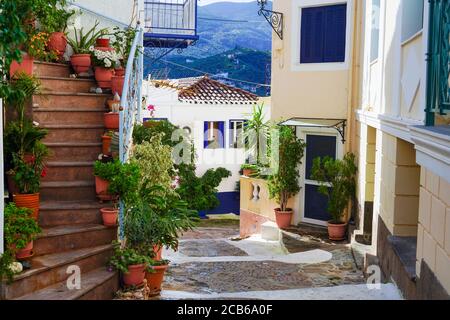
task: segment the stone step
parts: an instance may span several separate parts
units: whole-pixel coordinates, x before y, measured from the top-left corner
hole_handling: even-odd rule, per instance
[[[78,201],[74,202],[68,201],[53,201],[51,202],[41,201],[40,205],[39,224],[42,228],[66,225],[95,224],[101,224],[102,220],[99,208],[108,207],[108,205],[104,203],[102,204],[97,201]]]
[[[60,142],[54,143],[47,143],[46,144],[50,149],[52,151],[52,155],[49,160],[52,161],[95,161],[102,152],[102,143],[98,143],[94,142],[90,143],[89,142],[81,143]]]
[[[47,228],[43,228],[42,232],[34,242],[34,249],[35,256],[40,256],[55,253],[81,249],[85,248],[111,244],[112,241],[117,240],[117,228],[108,228],[100,224],[91,224],[89,225],[65,225]]]
[[[48,136],[44,139],[44,143],[87,143],[101,143],[101,137],[105,130],[104,125],[88,125],[90,124],[79,125],[45,124],[39,126],[46,129],[49,131]]]
[[[45,177],[40,180],[43,181],[72,181],[89,180],[93,178],[93,168],[94,162],[90,161],[84,162],[71,162],[66,161],[62,162],[47,162],[47,173]]]
[[[53,63],[34,61],[34,67],[33,74],[37,77],[60,77],[69,78],[71,73],[71,69],[69,65],[70,64]]]
[[[92,180],[78,181],[62,181],[50,182],[44,181],[41,183],[41,187],[40,191],[41,201],[96,201],[95,185],[95,181],[93,176]]]
[[[66,78],[68,77],[54,77],[43,76],[39,77],[41,84],[43,92],[47,93],[58,92],[84,93],[89,93],[91,88],[96,88],[96,83],[94,79]]]
[[[105,104],[108,98],[112,98],[110,94],[100,94],[84,93],[62,92],[51,92],[33,96],[33,107],[42,109],[49,108],[53,108],[56,106],[60,106],[66,108],[74,108],[72,109],[91,107],[91,108],[102,107],[106,107]]]
[[[95,108],[46,108],[43,109],[39,108],[33,108],[33,120],[41,124],[60,124],[64,123],[66,125],[87,124],[98,125],[103,125],[104,121],[103,116],[106,111],[106,109],[102,107],[98,108],[99,107]]]
[[[81,275],[81,289],[72,290],[68,289],[66,282],[64,281],[24,296],[17,298],[17,300],[110,300],[114,298],[114,293],[118,291],[119,287],[119,277],[118,272],[111,272],[106,270],[106,268],[99,268]]]
[[[32,268],[14,277],[14,282],[8,285],[3,285],[0,298],[5,299],[14,299],[32,293],[60,282],[64,282],[72,274],[67,273],[69,266],[75,266],[79,267],[82,275],[96,269],[106,266],[112,254],[112,245],[104,245],[102,246],[94,247],[82,249],[36,257],[31,259]]]
[[[261,238],[268,241],[280,241],[281,239],[281,232],[278,226],[275,222],[269,221],[261,225]]]

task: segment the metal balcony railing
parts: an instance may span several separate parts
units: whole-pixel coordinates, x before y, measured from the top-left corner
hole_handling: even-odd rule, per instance
[[[429,0],[430,6],[429,21],[428,58],[427,91],[426,122],[426,126],[433,126],[435,121],[436,114],[445,115],[450,111],[450,19],[450,0]]]

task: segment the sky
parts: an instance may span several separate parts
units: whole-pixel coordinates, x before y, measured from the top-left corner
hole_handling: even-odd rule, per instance
[[[256,0],[199,0],[198,3],[201,6],[207,5],[212,3],[223,2],[251,2]]]

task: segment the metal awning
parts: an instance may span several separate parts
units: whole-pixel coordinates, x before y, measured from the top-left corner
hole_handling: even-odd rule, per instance
[[[287,126],[299,127],[308,128],[332,128],[338,131],[342,139],[342,143],[345,143],[345,131],[347,120],[345,119],[337,119],[315,118],[303,118],[295,117],[280,123],[280,125]]]

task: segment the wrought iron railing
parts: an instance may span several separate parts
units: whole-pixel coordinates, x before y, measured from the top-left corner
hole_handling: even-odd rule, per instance
[[[139,23],[136,29],[136,35],[132,45],[126,67],[126,71],[123,90],[121,98],[121,105],[119,113],[119,155],[121,163],[126,163],[129,159],[130,153],[132,146],[132,137],[134,125],[138,122],[141,122],[142,93],[143,71],[143,30]],[[119,224],[120,236],[122,239],[123,231],[123,222],[124,206],[122,202],[120,205]]]
[[[450,19],[450,0],[429,0],[430,5],[429,16],[428,62],[427,86],[426,125],[430,126],[434,125],[436,114],[445,115],[450,111]]]

